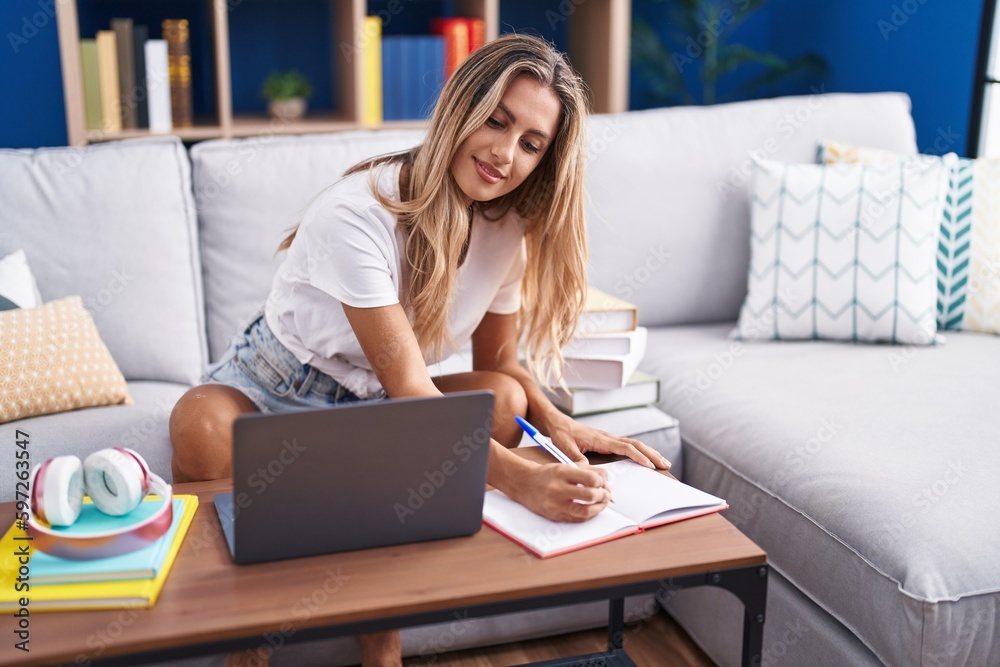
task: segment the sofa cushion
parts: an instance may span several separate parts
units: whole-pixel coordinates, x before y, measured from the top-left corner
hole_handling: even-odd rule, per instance
[[[19,420],[26,417],[104,405],[132,405],[125,380],[101,338],[89,313],[84,309],[79,296],[71,296],[32,308],[20,308],[0,313],[0,422]]]
[[[819,139],[836,139],[912,154],[917,150],[908,96],[896,93],[874,94],[821,94],[690,108],[681,107],[593,117],[588,130],[587,216],[591,255],[589,278],[592,285],[637,304],[641,324],[661,325],[735,320],[746,292],[749,261],[749,201],[747,190],[753,155],[778,161],[814,163]]]
[[[169,482],[172,478],[170,462],[172,450],[169,438],[168,423],[173,405],[190,386],[183,384],[140,381],[128,382],[128,391],[134,402],[131,406],[113,405],[27,418],[7,423],[0,423],[0,439],[6,443],[13,443],[18,430],[27,435],[32,466],[54,456],[72,454],[82,458],[88,454],[103,448],[117,446],[129,447],[140,453],[153,471]],[[15,475],[3,473],[0,477],[0,503],[15,500]]]
[[[685,457],[685,481],[729,501],[726,516],[769,554],[770,565],[858,636],[887,664],[926,664],[928,656],[950,651],[965,664],[1000,664],[1000,645],[994,638],[1000,619],[1000,512],[996,512],[995,472],[1000,466],[996,435],[1000,430],[1000,347],[995,336],[950,332],[947,345],[931,347],[870,346],[828,342],[750,343],[726,339],[729,325],[651,329],[649,349],[642,368],[662,378],[662,408],[679,418],[685,448],[698,454]]]
[[[412,147],[421,141],[423,133],[419,131],[358,131],[332,134],[282,137],[267,136],[244,139],[207,141],[195,145],[190,152],[193,167],[194,193],[198,207],[210,354],[212,361],[217,360],[233,336],[264,302],[269,293],[272,279],[285,254],[275,254],[279,244],[297,222],[310,200],[339,178],[346,169],[368,157]]]
[[[0,259],[0,311],[16,308],[31,308],[42,304],[41,297],[27,261],[24,251],[20,249]]]
[[[758,162],[752,183],[751,256],[748,291],[736,330],[743,339],[827,339],[914,344],[931,344],[936,330],[936,249],[949,169],[940,159],[915,158],[888,166],[786,164],[765,160]]]
[[[1000,187],[1000,160],[983,158],[978,160],[960,159],[949,164],[949,185],[940,225],[940,239],[937,252],[937,318],[939,328],[1000,334],[1000,208],[993,202]],[[822,142],[819,151],[819,161],[829,164],[856,163],[872,165],[898,165],[903,157],[891,152],[833,142]],[[943,160],[934,156],[926,156],[932,160]]]
[[[24,248],[44,301],[80,294],[102,337],[127,379],[194,383],[206,361],[201,285],[189,164],[183,145],[174,137],[101,143],[82,148],[0,149],[0,255]]]

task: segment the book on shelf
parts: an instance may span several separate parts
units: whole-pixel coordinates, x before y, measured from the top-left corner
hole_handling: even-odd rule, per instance
[[[483,19],[479,18],[451,17],[453,18],[434,18],[431,23],[431,32],[444,38],[445,52],[445,66],[444,77],[446,81],[468,55],[485,43],[485,23]]]
[[[147,40],[144,46],[147,90],[148,124],[151,133],[169,133],[172,128],[172,123],[168,61],[168,48],[165,40]]]
[[[623,387],[609,389],[545,387],[543,390],[552,403],[562,411],[571,416],[578,416],[655,404],[659,401],[660,386],[659,379],[638,369],[631,376]]]
[[[444,83],[444,71],[445,53],[444,38],[434,35],[420,35],[411,38],[411,43],[415,53],[415,75],[416,89],[411,112],[413,118],[426,119],[430,117]]]
[[[617,297],[613,296],[591,286],[588,287],[584,308],[579,320],[576,336],[588,336],[594,334],[605,333],[626,332],[635,330],[638,325],[638,311],[637,306]]]
[[[367,16],[364,20],[364,39],[362,47],[362,122],[367,125],[374,126],[380,125],[383,120],[383,74],[382,51],[382,23],[380,18],[376,16]]]
[[[383,119],[387,121],[403,119],[402,104],[402,99],[400,91],[402,62],[399,39],[389,36],[383,36],[381,40],[382,60],[382,95],[383,107],[382,111]]]
[[[445,79],[447,80],[470,52],[469,43],[469,24],[464,18],[432,18],[431,27],[432,33],[443,37],[445,48]]]
[[[131,18],[112,18],[111,23],[111,28],[115,35],[118,69],[119,88],[118,93],[120,100],[122,123],[124,129],[137,129],[137,115],[135,91],[136,87],[134,52],[133,21]]]
[[[33,611],[105,609],[152,606],[160,593],[198,507],[198,497],[193,495],[176,495],[174,499],[174,517],[170,528],[156,543],[136,552],[110,558],[79,561],[61,559],[36,551],[31,552],[29,559],[27,589],[16,589],[16,545],[31,544],[17,539],[23,532],[13,524],[0,541],[0,612],[18,609],[20,597],[28,597]],[[100,512],[85,505],[85,512],[69,530],[91,531],[100,526],[106,528],[138,521],[134,513],[120,517],[95,516]],[[152,495],[141,504],[150,505],[153,512],[162,500]],[[133,512],[142,512],[145,508],[141,507]]]
[[[167,43],[172,126],[176,128],[193,127],[193,102],[189,27],[187,19],[167,19],[162,22],[163,38]]]
[[[145,57],[145,44],[148,39],[148,25],[133,25],[133,41],[132,45],[135,77],[135,92],[132,98],[135,106],[136,120],[136,127],[142,129],[149,129],[148,106],[148,87]]]
[[[549,558],[642,532],[648,529],[724,510],[729,506],[725,500],[694,488],[664,474],[645,468],[629,459],[596,466],[606,470],[614,501],[590,521],[579,523],[563,523],[551,521],[534,513],[497,490],[487,491],[484,503],[484,523],[542,558]]]
[[[611,389],[624,387],[638,367],[645,354],[648,334],[645,328],[640,327],[635,330],[636,335],[628,353],[615,355],[610,354],[590,355],[579,353],[565,354],[563,375],[567,386],[578,388]]]
[[[80,45],[85,107],[86,126],[88,130],[101,130],[102,126],[101,97],[97,48],[97,43],[95,39],[80,39]]]
[[[97,49],[102,122],[102,129],[107,132],[120,132],[122,128],[122,120],[116,42],[115,33],[110,30],[101,30],[96,33],[96,43]]]

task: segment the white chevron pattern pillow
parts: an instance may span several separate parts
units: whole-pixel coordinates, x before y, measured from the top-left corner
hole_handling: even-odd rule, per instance
[[[737,331],[740,338],[776,340],[827,339],[850,341],[931,344],[936,334],[936,276],[935,255],[949,168],[943,160],[915,158],[884,166],[783,164],[771,161],[758,161],[751,188],[751,260],[747,296],[741,311]]]
[[[941,222],[940,237],[937,249],[937,316],[939,329],[955,329],[1000,334],[1000,159],[955,160],[950,168],[949,183]],[[910,158],[882,150],[827,141],[820,144],[819,161],[826,164],[840,163],[889,165]]]

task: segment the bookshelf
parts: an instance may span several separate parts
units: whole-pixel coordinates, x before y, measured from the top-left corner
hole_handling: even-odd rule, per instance
[[[234,113],[229,14],[233,0],[206,0],[206,11],[200,16],[187,16],[192,23],[203,21],[209,33],[214,114],[207,117],[195,115],[193,127],[173,129],[171,133],[186,141],[277,134],[293,134],[341,131],[371,127],[362,123],[362,61],[360,57],[345,57],[342,45],[357,46],[363,37],[363,20],[368,12],[368,0],[329,0],[330,37],[333,110],[310,111],[305,118],[290,122],[267,118],[263,110],[257,114]],[[588,0],[584,2],[552,2],[550,10],[565,23],[567,52],[574,66],[581,74],[591,90],[594,111],[600,113],[626,111],[628,98],[629,45],[631,0]],[[148,136],[149,130],[137,129],[108,132],[87,129],[80,50],[81,34],[77,0],[56,3],[57,21],[69,146],[80,146],[96,142]],[[484,19],[487,41],[496,38],[501,31],[500,2],[528,2],[532,0],[453,0],[454,15]],[[383,122],[379,128],[417,128],[425,126],[425,120]],[[163,18],[182,18],[177,11],[166,9]]]

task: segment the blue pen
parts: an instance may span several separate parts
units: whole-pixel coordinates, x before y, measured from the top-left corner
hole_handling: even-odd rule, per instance
[[[519,416],[515,416],[516,422],[528,435],[531,439],[560,462],[575,467],[579,467],[576,463],[557,447],[553,443],[550,438],[540,433],[538,429]],[[573,501],[582,504],[592,504],[579,500]],[[610,502],[614,503],[613,498]]]
[[[541,448],[549,453],[559,461],[563,463],[578,467],[576,463],[571,459],[557,447],[553,443],[550,438],[541,434],[538,429],[519,416],[515,416],[516,422],[528,435],[532,440],[538,444]]]

